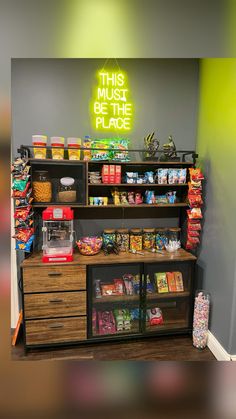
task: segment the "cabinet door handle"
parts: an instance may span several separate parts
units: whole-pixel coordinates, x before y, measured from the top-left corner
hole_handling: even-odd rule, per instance
[[[47,326],[51,329],[57,329],[65,327],[63,326],[65,325],[58,323],[59,324],[54,324]]]
[[[62,303],[63,301],[63,299],[52,299],[48,301],[51,303]]]
[[[59,272],[52,272],[47,274],[49,275],[47,276],[60,276],[63,274]]]

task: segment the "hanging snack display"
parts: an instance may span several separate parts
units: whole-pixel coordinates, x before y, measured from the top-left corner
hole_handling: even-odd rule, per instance
[[[120,251],[123,252],[128,252],[129,248],[129,233],[128,229],[118,229],[116,232],[116,241]]]
[[[16,158],[12,164],[11,170],[13,178],[12,189],[13,189],[12,196],[14,200],[14,204],[15,210],[14,214],[15,224],[15,233],[12,237],[16,239],[16,250],[22,250],[26,252],[30,252],[34,238],[34,232],[32,216],[33,215],[32,206],[33,197],[31,195],[32,191],[30,187],[29,177],[30,167],[27,160],[23,158]]]
[[[137,228],[135,229],[131,229],[130,232],[130,250],[133,252],[142,251],[142,229]]]
[[[204,180],[204,176],[199,168],[190,168],[189,171],[190,177],[190,181],[188,184],[188,200],[190,208],[187,212],[188,217],[187,230],[187,236],[186,249],[191,250],[195,250],[200,242],[200,237],[201,225],[200,221],[202,218],[202,213],[201,208],[203,204],[202,193],[202,180]]]
[[[196,348],[200,349],[204,349],[207,345],[208,330],[208,326],[210,306],[210,297],[208,293],[204,291],[198,290],[195,297],[194,311],[193,324],[193,344]]]
[[[51,202],[52,198],[52,183],[51,183],[48,171],[35,171],[34,174],[34,178],[32,184],[34,201],[37,202]]]

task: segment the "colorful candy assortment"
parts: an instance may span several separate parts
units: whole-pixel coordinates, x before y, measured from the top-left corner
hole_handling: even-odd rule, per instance
[[[109,310],[103,311],[97,311],[94,307],[93,312],[93,317],[92,326],[94,334],[104,335],[109,334],[114,334],[118,332],[124,332],[132,330],[132,322],[135,320],[139,320],[140,316],[140,309],[131,309],[131,310],[124,308],[118,308],[113,310],[107,311]]]
[[[139,275],[124,274],[122,278],[115,278],[112,282],[108,283],[103,282],[96,278],[94,285],[94,290],[95,298],[107,297],[117,295],[115,296],[126,295],[134,295],[139,294],[140,279]]]
[[[102,237],[95,236],[89,237],[84,237],[82,238],[76,242],[79,250],[82,255],[84,255],[88,256],[98,254],[102,246]]]
[[[187,232],[187,238],[186,249],[195,250],[200,242],[200,237],[201,225],[200,221],[202,218],[202,213],[201,208],[203,204],[202,193],[202,181],[204,177],[200,169],[199,168],[193,169],[195,168],[189,168],[190,177],[190,181],[188,184],[188,200],[190,208],[187,212],[188,217]]]
[[[34,238],[33,215],[32,205],[31,204],[33,200],[32,194],[32,190],[30,182],[30,167],[28,163],[27,159],[21,158],[16,158],[12,164],[11,170],[13,178],[12,189],[12,197],[14,200],[14,204],[15,210],[14,214],[15,224],[15,233],[12,237],[16,239],[16,250],[22,250],[26,252],[30,252]]]
[[[196,348],[203,349],[206,347],[207,343],[208,330],[208,326],[210,306],[210,299],[209,295],[204,291],[197,291],[195,299],[194,309],[193,328],[193,344]]]
[[[184,291],[183,278],[182,273],[178,271],[174,271],[176,272],[159,272],[154,274],[155,279],[155,283],[156,289],[158,293],[178,292],[182,292]]]
[[[187,170],[182,168],[174,168],[176,169],[168,168],[158,168],[155,173],[152,171],[148,171],[143,174],[136,172],[126,172],[124,180],[128,184],[182,184],[186,183]]]

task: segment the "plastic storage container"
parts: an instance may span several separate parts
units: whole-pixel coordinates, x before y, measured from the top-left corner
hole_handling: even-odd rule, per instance
[[[35,146],[38,148],[33,148],[34,158],[37,159],[46,159],[47,149],[46,150],[47,142],[47,136],[41,135],[33,135],[32,138],[32,142],[33,146]]]
[[[71,177],[64,177],[60,179],[60,182],[58,192],[58,202],[65,202],[67,203],[76,202],[76,194],[75,179]]]
[[[68,156],[69,160],[80,160],[80,154],[81,140],[80,138],[68,137],[67,140],[67,146],[71,148],[72,149],[68,149]]]
[[[35,171],[34,174],[34,178],[32,184],[34,201],[37,202],[51,202],[52,198],[52,183],[51,183],[48,171]]]
[[[52,159],[54,159],[59,160],[64,159],[64,143],[65,141],[64,137],[51,137],[51,143],[52,151],[51,149],[52,155]]]
[[[116,232],[116,241],[120,251],[123,252],[128,252],[129,250],[129,230],[127,229],[118,229]]]
[[[147,229],[143,229],[143,250],[150,250],[155,249],[155,229],[153,228],[145,228]]]
[[[142,229],[137,229],[139,228],[130,230],[130,250],[133,252],[138,251],[142,251]]]
[[[210,308],[210,294],[203,290],[197,290],[195,296],[194,310],[193,327],[193,344],[196,348],[200,349],[204,349],[207,345],[208,329],[209,316]]]

